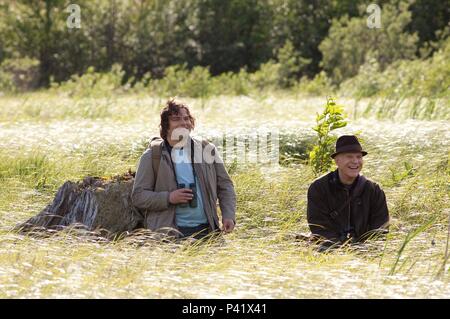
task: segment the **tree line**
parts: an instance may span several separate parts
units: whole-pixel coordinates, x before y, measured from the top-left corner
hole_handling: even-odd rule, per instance
[[[358,0],[106,0],[76,0],[80,10],[80,28],[68,28],[67,21],[70,14],[66,10],[70,2],[62,0],[18,0],[13,2],[0,0],[0,65],[14,70],[14,60],[36,68],[36,87],[48,87],[52,81],[57,83],[68,80],[71,76],[84,74],[90,67],[99,72],[108,72],[114,64],[122,65],[124,83],[138,82],[149,73],[154,78],[162,78],[167,67],[174,65],[185,65],[189,70],[197,66],[207,67],[213,76],[227,72],[256,71],[265,63],[282,61],[287,68],[285,85],[289,85],[289,79],[312,78],[324,70],[336,84],[357,74],[360,66],[370,59],[376,59],[382,69],[398,59],[411,59],[431,56],[438,48],[435,44],[448,35],[449,1],[435,0],[379,0],[383,25],[381,29],[370,30],[366,25],[368,1]]]

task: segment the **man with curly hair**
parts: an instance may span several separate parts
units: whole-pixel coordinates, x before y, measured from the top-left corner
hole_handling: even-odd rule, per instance
[[[193,236],[198,239],[219,230],[220,226],[217,208],[218,200],[222,217],[222,230],[226,233],[233,231],[235,224],[236,196],[233,183],[227,172],[215,146],[207,141],[196,138],[190,134],[195,126],[195,121],[187,105],[171,98],[161,112],[160,138],[154,138],[147,149],[141,157],[136,174],[132,192],[133,205],[139,209],[144,215],[144,227],[153,231],[174,233],[179,237],[186,237]]]

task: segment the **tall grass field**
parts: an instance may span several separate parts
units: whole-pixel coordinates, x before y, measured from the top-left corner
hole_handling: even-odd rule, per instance
[[[373,241],[359,247],[349,247],[320,254],[314,247],[297,239],[296,234],[308,232],[306,217],[306,191],[315,177],[307,161],[307,155],[314,143],[315,118],[323,109],[327,97],[304,97],[292,94],[275,93],[245,96],[221,96],[185,99],[197,121],[195,133],[213,139],[228,134],[243,136],[259,129],[279,131],[280,165],[256,163],[226,163],[237,192],[237,224],[234,232],[225,236],[222,241],[204,242],[161,243],[132,237],[110,240],[81,235],[69,230],[41,237],[21,235],[13,231],[14,226],[35,215],[51,202],[58,188],[67,180],[77,181],[88,175],[109,177],[135,169],[150,137],[158,134],[159,112],[167,98],[134,93],[115,95],[76,97],[49,91],[0,97],[0,298],[406,298],[450,298],[449,238],[450,194],[450,106],[446,100],[437,100],[431,109],[429,103],[412,99],[393,101],[378,99],[336,99],[345,109],[349,125],[334,132],[338,134],[358,134],[368,154],[362,171],[365,176],[381,185],[386,194],[391,218],[390,232],[385,240]]]

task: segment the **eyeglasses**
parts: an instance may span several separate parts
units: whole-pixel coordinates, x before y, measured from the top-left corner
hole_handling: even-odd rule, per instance
[[[177,122],[181,121],[182,119],[187,122],[190,122],[190,116],[169,116],[169,117],[172,121]]]

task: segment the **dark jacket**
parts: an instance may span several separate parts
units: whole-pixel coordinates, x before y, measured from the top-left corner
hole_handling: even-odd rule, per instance
[[[359,176],[352,185],[350,189],[346,188],[341,182],[338,175],[337,170],[319,178],[312,183],[308,191],[307,218],[310,229],[313,235],[318,235],[334,242],[343,242],[350,238],[354,241],[363,241],[375,233],[383,233],[387,232],[387,225],[389,220],[389,216],[385,194],[377,184],[368,180],[363,176]]]

